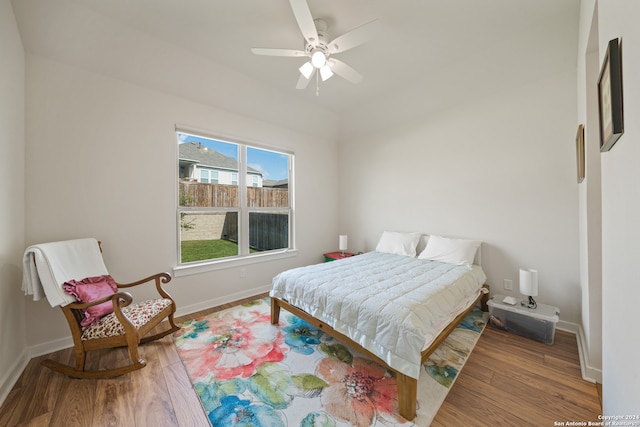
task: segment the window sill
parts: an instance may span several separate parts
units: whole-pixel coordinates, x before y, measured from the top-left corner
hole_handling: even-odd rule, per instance
[[[283,251],[260,254],[253,254],[248,256],[235,258],[203,262],[179,266],[173,268],[173,276],[178,277],[237,267],[276,260],[289,258],[297,256],[298,252],[295,248]]]

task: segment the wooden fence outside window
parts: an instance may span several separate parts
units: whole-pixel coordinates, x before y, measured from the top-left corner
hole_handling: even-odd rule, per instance
[[[179,190],[180,206],[187,207],[238,207],[238,186],[218,184],[211,184],[191,182],[180,182]],[[256,187],[247,187],[247,204],[249,208],[258,207],[289,207],[289,202],[288,189],[284,188]]]
[[[214,214],[208,214],[201,212],[188,213],[184,211],[181,220],[184,224],[191,224],[181,230],[181,241],[222,239],[237,242],[238,236],[237,221],[237,212],[230,212]],[[283,249],[289,247],[289,217],[288,213],[262,212],[251,212],[249,216],[249,243],[252,248],[259,250]],[[238,186],[228,185],[191,182],[180,182],[179,191],[179,203],[181,207],[238,207]],[[247,187],[247,199],[248,207],[289,207],[288,189],[284,188],[256,187]],[[224,215],[224,221],[213,221],[214,217]],[[203,222],[205,217],[211,217],[212,221]]]

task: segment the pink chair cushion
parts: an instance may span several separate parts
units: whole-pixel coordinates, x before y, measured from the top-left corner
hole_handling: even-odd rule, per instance
[[[63,287],[66,293],[72,295],[80,302],[91,302],[107,296],[112,295],[118,291],[117,285],[113,278],[108,274],[103,276],[89,277],[80,281],[72,280],[64,283]],[[104,316],[113,312],[113,305],[110,300],[101,304],[87,308],[84,312],[84,319],[80,322],[83,327],[89,326],[98,322]]]
[[[172,300],[168,299],[155,299],[132,304],[122,308],[122,312],[131,322],[136,329],[138,329],[147,323],[156,316],[164,309],[172,304]],[[83,330],[82,339],[86,340],[123,335],[125,332],[124,328],[114,312],[104,317],[98,323],[88,327]]]

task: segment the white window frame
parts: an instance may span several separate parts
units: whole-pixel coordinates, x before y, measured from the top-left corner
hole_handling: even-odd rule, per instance
[[[294,165],[295,155],[292,151],[234,137],[226,137],[186,127],[176,126],[175,136],[177,140],[177,133],[184,133],[238,145],[238,186],[240,206],[229,208],[200,208],[180,207],[177,195],[178,187],[176,185],[176,197],[174,197],[177,215],[176,226],[177,233],[176,264],[172,272],[176,277],[235,267],[297,256],[297,251],[295,243],[295,219],[294,196]],[[208,212],[237,211],[239,219],[238,230],[238,237],[239,255],[237,256],[206,260],[185,264],[181,264],[180,213],[189,211]],[[288,189],[289,207],[265,207],[251,208],[247,206],[247,147],[287,154],[289,162],[288,169]],[[249,216],[250,212],[289,212],[289,247],[285,248],[255,253],[249,253]],[[176,171],[175,176],[179,177],[178,146],[176,142]]]
[[[197,182],[205,183],[209,183],[209,171],[205,169],[198,169],[199,171],[199,181]]]
[[[208,170],[209,174],[209,183],[216,184],[220,183],[219,182],[219,172],[216,170]],[[213,177],[215,174],[215,180]]]
[[[199,182],[204,183],[216,184],[219,183],[219,172],[220,171],[203,168],[199,168],[200,177],[199,178]],[[203,174],[206,175],[206,182],[203,178]],[[215,180],[213,177],[215,174]]]

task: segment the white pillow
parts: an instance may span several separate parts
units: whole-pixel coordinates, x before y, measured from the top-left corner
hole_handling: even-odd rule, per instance
[[[410,233],[384,231],[375,249],[378,252],[382,252],[403,255],[414,257],[416,256],[416,248],[421,236],[420,232]]]
[[[429,237],[429,235],[424,235],[423,233],[420,238],[418,244],[416,248],[416,253],[419,254],[424,250],[428,241]]]
[[[460,239],[455,239],[432,235],[427,242],[426,248],[419,254],[418,259],[426,259],[444,262],[457,265],[469,265],[473,264],[476,253],[481,244],[481,241]]]

